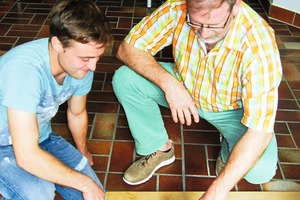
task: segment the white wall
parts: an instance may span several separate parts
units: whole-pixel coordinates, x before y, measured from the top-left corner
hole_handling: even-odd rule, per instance
[[[268,0],[270,1],[272,5],[282,8],[298,13],[300,13],[300,1],[298,0]]]

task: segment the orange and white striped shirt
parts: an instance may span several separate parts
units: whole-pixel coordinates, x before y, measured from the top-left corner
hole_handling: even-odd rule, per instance
[[[254,11],[247,5],[243,1],[237,15],[234,19],[227,34],[223,40],[219,42],[207,53],[205,45],[190,26],[186,22],[187,7],[184,0],[169,0],[150,15],[146,17],[131,30],[125,41],[137,48],[148,52],[154,55],[166,46],[172,45],[174,61],[174,69],[177,75],[178,80],[182,82],[190,93],[198,108],[208,111],[217,112],[242,108],[244,109],[244,115],[242,121],[244,125],[250,128],[272,132],[275,121],[276,112],[278,101],[278,87],[281,81],[282,71],[281,63],[278,49],[276,43],[273,29]]]

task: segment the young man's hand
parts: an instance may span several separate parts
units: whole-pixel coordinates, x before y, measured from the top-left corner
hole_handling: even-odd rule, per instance
[[[94,183],[88,187],[87,190],[82,193],[83,195],[84,200],[106,200],[106,194],[104,190],[95,183]]]
[[[83,156],[85,156],[88,160],[91,166],[93,166],[93,161],[92,154],[87,150],[84,152],[82,152]]]

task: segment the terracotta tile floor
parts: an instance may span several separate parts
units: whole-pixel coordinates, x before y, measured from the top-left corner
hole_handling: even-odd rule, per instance
[[[114,47],[106,51],[105,56],[99,61],[92,90],[88,97],[87,107],[89,114],[89,131],[88,146],[94,157],[95,165],[93,166],[107,190],[114,191],[204,191],[215,178],[215,162],[220,148],[219,144],[218,131],[204,120],[199,124],[188,127],[173,123],[168,109],[161,108],[166,126],[171,138],[175,143],[176,153],[176,159],[175,163],[159,170],[149,182],[138,186],[129,186],[122,181],[123,173],[136,157],[134,150],[134,144],[127,124],[126,117],[112,90],[111,81],[114,72],[121,64],[114,55],[119,44],[133,26],[147,14],[146,0],[97,0],[100,6],[106,13],[111,23],[115,37]],[[275,31],[281,55],[284,75],[280,88],[278,116],[277,114],[275,129],[279,147],[278,171],[274,179],[269,183],[262,185],[252,185],[242,179],[232,191],[267,191],[271,190],[288,191],[295,190],[300,191],[300,73],[300,29],[288,25],[268,18],[263,8],[258,0],[247,0],[246,2],[271,24]],[[56,0],[0,0],[0,55],[19,44],[48,35],[48,13]],[[69,133],[66,127],[66,120],[65,115],[66,105],[62,105],[53,122],[53,129],[59,132],[66,138],[71,141]],[[157,60],[172,61],[172,56],[170,47],[157,54]],[[153,0],[153,9],[159,5],[158,0]]]

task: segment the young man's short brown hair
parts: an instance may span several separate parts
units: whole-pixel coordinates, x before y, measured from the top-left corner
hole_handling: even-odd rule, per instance
[[[89,0],[64,0],[58,2],[53,8],[50,14],[51,15],[50,34],[49,40],[54,36],[58,37],[58,38],[65,48],[70,45],[70,40],[74,40],[78,42],[83,43],[96,42],[105,46],[111,46],[113,39],[113,35],[107,19],[105,15],[97,5],[93,1]]]

